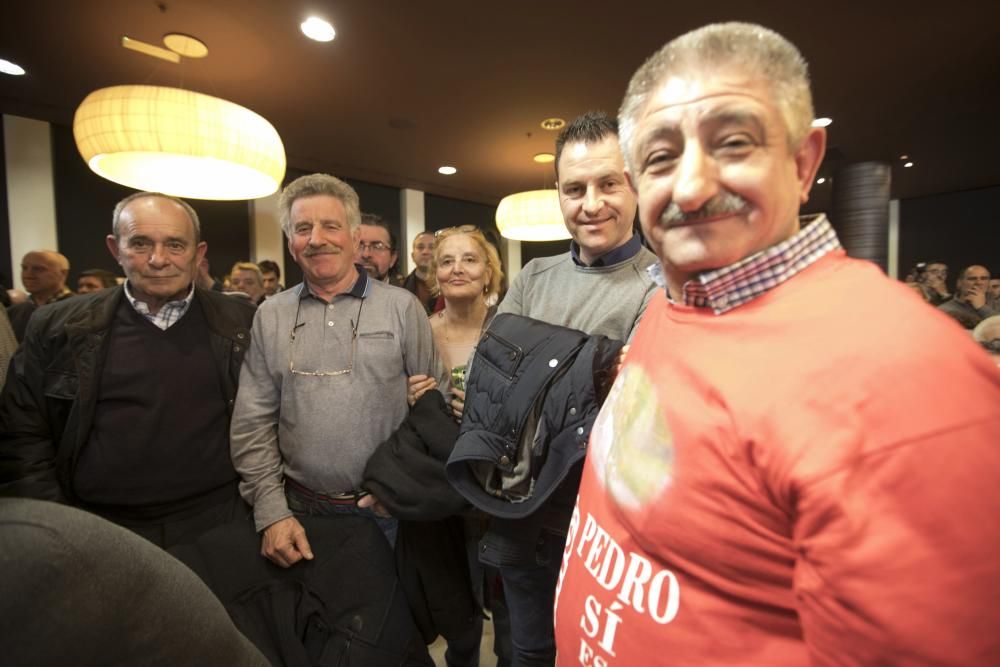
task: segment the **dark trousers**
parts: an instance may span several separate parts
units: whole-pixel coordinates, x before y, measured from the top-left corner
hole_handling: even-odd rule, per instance
[[[478,557],[478,535],[467,535],[466,548],[471,581],[474,597],[482,607],[488,598],[488,605],[492,614],[494,632],[493,649],[497,667],[510,667],[511,659],[509,613],[504,605],[502,591],[496,590],[500,588],[498,569],[494,567],[480,563]],[[448,641],[445,659],[447,667],[480,667],[480,652],[484,620],[481,616],[476,618],[466,634],[459,638]],[[488,586],[490,592],[486,596]]]
[[[221,501],[217,493],[212,496],[213,502],[202,507],[187,508],[182,512],[170,514],[153,519],[123,518],[110,509],[87,507],[88,510],[111,522],[121,526],[146,539],[164,549],[168,549],[174,546],[193,542],[202,534],[218,526],[249,516],[251,509],[239,495],[237,485],[233,482],[230,493],[223,493]]]
[[[535,563],[530,565],[500,566],[500,571],[506,605],[509,611],[510,629],[513,652],[512,667],[551,667],[555,662],[556,651],[555,647],[553,613],[555,593],[565,542],[565,536],[543,530],[537,545]]]
[[[354,504],[335,504],[311,497],[297,491],[293,486],[286,484],[285,491],[289,509],[297,515],[328,516],[342,514],[348,514],[366,517],[374,521],[383,533],[391,546],[395,547],[398,528],[398,520],[394,518],[388,518],[377,516],[370,508],[361,508]]]

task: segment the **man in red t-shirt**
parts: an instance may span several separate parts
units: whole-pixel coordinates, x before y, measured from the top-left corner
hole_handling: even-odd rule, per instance
[[[1000,372],[966,332],[868,263],[847,258],[826,216],[798,217],[825,151],[825,129],[811,127],[813,112],[805,60],[788,40],[760,26],[734,23],[707,26],[670,42],[635,73],[620,111],[622,149],[644,230],[660,260],[660,291],[651,301],[595,426],[564,553],[555,610],[559,665],[990,665],[1000,664],[1000,559]]]

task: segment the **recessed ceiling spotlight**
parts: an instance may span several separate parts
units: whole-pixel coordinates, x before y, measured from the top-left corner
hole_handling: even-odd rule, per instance
[[[903,161],[908,160],[909,158],[909,156],[904,154],[905,155],[900,155],[899,159]]]
[[[310,17],[300,25],[302,32],[311,39],[322,42],[328,42],[333,40],[336,35],[334,28],[330,23],[317,17]]]
[[[554,117],[552,118],[548,118],[542,121],[540,125],[543,129],[552,131],[561,129],[566,125],[565,120],[558,118]]]
[[[533,156],[533,160],[537,163],[550,163],[554,161],[555,157],[553,153],[539,153]]]
[[[833,119],[826,117],[821,117],[813,120],[812,123],[812,127],[826,127],[833,123]]]
[[[442,166],[438,168],[438,172],[443,175],[452,175],[458,172],[456,167],[450,166]]]
[[[904,168],[909,168],[915,165],[914,164],[912,161],[909,161],[904,163]]]
[[[0,72],[5,74],[17,76],[23,75],[27,72],[21,67],[14,63],[4,59],[0,59]]]
[[[825,183],[826,182],[826,178],[825,177],[821,177],[816,180],[816,184],[821,185]]]

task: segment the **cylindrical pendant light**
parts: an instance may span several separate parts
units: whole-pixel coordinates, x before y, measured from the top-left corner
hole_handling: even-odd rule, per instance
[[[90,168],[100,176],[128,187],[196,199],[233,200],[258,198],[274,193],[280,186],[285,173],[286,161],[283,145],[275,128],[263,117],[235,103],[192,91],[158,86],[124,85],[100,89],[87,96],[75,112],[73,127],[77,147]]]
[[[556,189],[547,189],[515,193],[503,198],[497,208],[496,217],[497,226],[502,236],[513,240],[530,241],[547,241],[571,238],[564,223]]]

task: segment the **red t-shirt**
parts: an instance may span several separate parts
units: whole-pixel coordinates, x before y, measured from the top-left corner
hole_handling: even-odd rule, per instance
[[[832,253],[779,287],[723,315],[669,304],[661,293],[653,298],[636,333],[628,358],[595,425],[563,562],[556,604],[558,665],[745,665],[773,667],[783,665],[1000,664],[1000,371],[964,330],[872,266]]]

